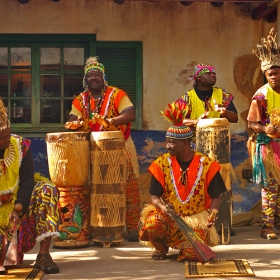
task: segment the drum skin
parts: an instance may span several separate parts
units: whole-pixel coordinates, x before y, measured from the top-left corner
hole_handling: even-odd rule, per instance
[[[59,133],[48,133],[46,136],[47,151],[49,171],[51,180],[59,187],[71,187],[82,186],[87,183],[89,171],[89,133],[85,132],[61,132]]]
[[[91,185],[91,215],[90,222],[93,236],[92,240],[96,242],[101,242],[106,247],[110,246],[111,243],[118,243],[124,240],[122,234],[125,226],[126,214],[126,191],[127,169],[127,152],[125,146],[125,141],[122,132],[118,131],[91,132],[90,137],[90,156],[91,162],[90,167],[91,177],[90,181]]]
[[[224,118],[211,118],[207,119],[201,119],[198,123],[196,129],[196,150],[207,155],[213,159],[221,164],[230,162],[230,143],[229,122]]]

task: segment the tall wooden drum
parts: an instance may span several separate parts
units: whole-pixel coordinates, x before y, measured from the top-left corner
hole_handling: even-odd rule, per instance
[[[125,226],[126,214],[126,191],[127,169],[127,153],[123,133],[119,131],[110,131],[106,132],[91,132],[90,137],[91,180],[91,215],[90,222],[93,236],[92,239],[95,243],[101,243],[105,247],[109,247],[114,243],[118,244],[124,240],[122,234]]]
[[[55,183],[60,192],[59,205],[59,213],[61,223],[58,230],[60,235],[54,239],[54,248],[78,248],[88,246],[90,242],[90,188],[88,183],[89,167],[89,133],[83,132],[61,132],[59,133],[48,133],[46,136],[47,151],[50,176],[53,183]]]
[[[89,133],[83,132],[62,132],[58,133],[48,133],[46,136],[48,163],[51,181],[59,187],[69,187],[82,186],[86,183],[88,179],[89,169]]]
[[[226,118],[210,118],[208,119],[201,119],[198,123],[196,129],[196,150],[207,155],[211,158],[219,163],[221,167],[220,172],[227,188],[227,191],[221,195],[222,200],[218,217],[216,224],[217,231],[221,237],[221,244],[228,244],[230,237],[230,233],[232,222],[232,202],[231,179],[230,147],[230,136],[229,123]]]

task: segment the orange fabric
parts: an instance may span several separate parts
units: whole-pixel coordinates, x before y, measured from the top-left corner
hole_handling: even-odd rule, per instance
[[[148,170],[157,180],[161,185],[163,188],[164,190],[165,186],[165,176],[163,172],[155,161],[148,167]]]
[[[220,168],[220,166],[217,162],[213,162],[210,158],[205,156],[200,153],[195,153],[194,157],[187,170],[187,186],[183,185],[180,180],[182,172],[181,168],[176,158],[176,157],[165,154],[152,163],[148,169],[151,174],[159,181],[164,191],[163,197],[170,202],[174,204],[175,209],[177,205],[182,211],[186,211],[188,215],[202,211],[209,208],[211,202],[211,198],[207,190],[211,181]],[[200,164],[201,157],[204,157],[202,174],[191,198],[188,202],[184,202],[184,210],[181,209],[182,205],[179,200],[174,203],[175,197],[175,185],[178,192],[179,197],[182,201],[186,201],[191,192],[196,181]],[[170,171],[172,167],[175,183],[172,182]],[[172,166],[167,162],[170,157]]]
[[[83,110],[83,109],[79,100],[80,99],[75,98],[72,103],[76,108],[78,111],[82,112]],[[92,111],[95,110],[95,104],[94,99],[91,95],[91,99],[90,106],[91,104],[90,108],[91,106],[90,110]]]
[[[106,128],[95,122],[93,118],[92,120],[90,116],[87,111],[87,110],[83,104],[84,100],[88,96],[90,96],[90,111],[95,111],[95,104],[94,99],[91,95],[89,91],[87,91],[82,93],[73,100],[72,104],[78,111],[82,113],[82,116],[84,120],[84,125],[83,130],[88,131],[114,131],[121,130],[124,134],[126,140],[130,134],[131,123],[124,125],[117,125],[119,126],[111,125]],[[119,109],[122,98],[128,95],[124,91],[115,87],[108,86],[105,92],[99,114],[108,118],[116,117],[120,114]],[[132,103],[131,104],[133,107]]]

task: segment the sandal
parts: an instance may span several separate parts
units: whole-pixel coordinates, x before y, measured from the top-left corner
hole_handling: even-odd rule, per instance
[[[155,250],[153,253],[151,258],[154,260],[165,260],[166,258],[166,254],[162,253],[159,251]]]
[[[266,227],[263,227],[261,230],[260,235],[262,238],[267,239],[278,239],[277,235],[273,232],[272,228],[268,227],[270,228]]]
[[[35,268],[37,268],[43,270],[45,273],[54,274],[59,272],[59,268],[56,263],[54,263],[50,254],[46,253],[47,254],[38,254],[36,260],[34,267]]]
[[[274,220],[274,226],[276,229],[280,231],[280,217],[277,215],[275,215]]]

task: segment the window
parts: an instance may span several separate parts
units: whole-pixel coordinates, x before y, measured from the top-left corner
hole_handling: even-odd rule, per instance
[[[115,86],[120,88],[124,90],[128,95],[136,108],[136,115],[135,122],[132,127],[137,130],[142,130],[142,42],[127,42],[123,43],[111,42],[96,42],[96,55],[100,57],[100,62],[104,64],[105,68],[105,72],[108,80],[109,85]]]
[[[71,109],[71,104],[74,97],[83,91],[82,85],[84,62],[88,56],[97,54],[104,65],[109,84],[121,88],[127,92],[136,108],[137,119],[133,125],[133,129],[142,129],[142,43],[132,42],[96,42],[95,35],[62,35],[27,35],[0,35],[0,94],[6,106],[13,132],[29,132],[34,133],[42,132],[63,131],[66,120]]]

